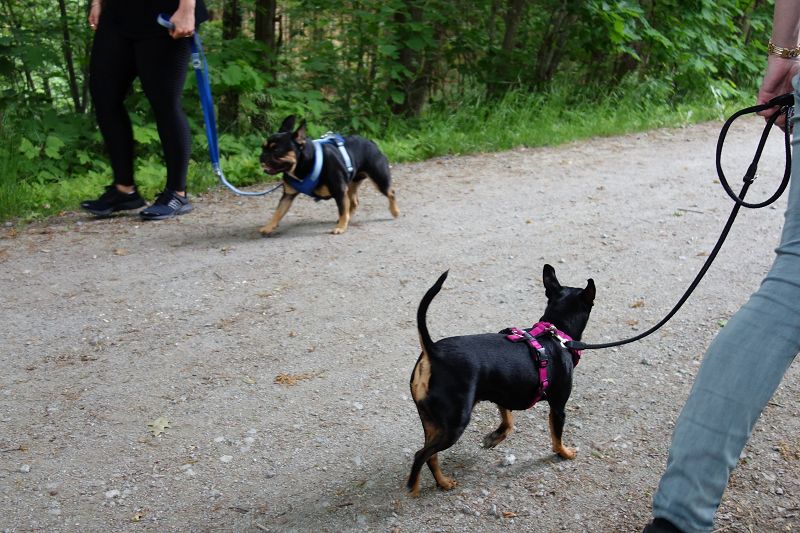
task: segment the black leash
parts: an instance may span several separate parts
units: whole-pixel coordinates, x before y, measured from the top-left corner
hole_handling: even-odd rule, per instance
[[[578,341],[570,341],[566,343],[567,348],[580,350],[616,347],[636,341],[648,336],[660,328],[673,317],[686,301],[698,285],[715,259],[725,240],[741,207],[754,209],[766,207],[776,201],[783,193],[788,185],[791,175],[790,119],[794,98],[791,92],[775,98],[764,104],[748,107],[733,114],[725,123],[721,130],[716,149],[716,164],[718,176],[723,187],[735,204],[716,244],[692,283],[674,307],[662,320],[646,331],[628,339],[600,344],[589,344]],[[754,157],[743,178],[744,184],[738,196],[731,188],[721,166],[722,149],[729,128],[736,119],[744,115],[758,112],[774,107],[780,108],[767,121]],[[786,160],[784,175],[779,187],[771,197],[761,203],[750,203],[743,201],[750,186],[757,177],[757,167],[770,132],[776,121],[782,114],[787,118],[784,133]]]

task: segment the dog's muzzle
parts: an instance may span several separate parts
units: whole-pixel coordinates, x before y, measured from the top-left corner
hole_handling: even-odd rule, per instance
[[[262,162],[261,165],[262,169],[266,174],[271,175],[275,175],[284,172],[288,171],[294,166],[290,163],[284,162]]]

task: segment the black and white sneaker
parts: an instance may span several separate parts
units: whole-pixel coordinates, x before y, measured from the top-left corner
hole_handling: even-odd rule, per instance
[[[140,212],[140,216],[145,220],[162,220],[170,218],[190,212],[193,208],[188,199],[188,194],[182,197],[172,190],[166,189],[156,198],[153,204]]]
[[[125,193],[120,190],[113,184],[106,187],[105,191],[100,197],[95,200],[89,200],[81,202],[81,207],[87,211],[99,217],[109,216],[115,212],[119,211],[137,209],[145,205],[145,202],[136,190],[131,193]]]
[[[680,529],[666,519],[656,518],[651,522],[643,529],[642,533],[682,533]]]

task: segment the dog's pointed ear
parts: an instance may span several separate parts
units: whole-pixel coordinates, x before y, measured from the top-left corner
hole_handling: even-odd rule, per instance
[[[295,119],[295,115],[291,115],[286,117],[280,127],[279,133],[290,132],[294,129]]]
[[[545,264],[543,270],[543,282],[545,289],[547,298],[549,298],[555,295],[553,294],[562,288],[556,276],[554,268],[550,264]]]
[[[293,137],[295,141],[299,144],[301,148],[305,146],[307,136],[306,121],[302,120],[298,129],[294,132]]]
[[[595,285],[593,279],[587,279],[587,285],[585,289],[581,292],[581,297],[585,303],[589,304],[593,304],[596,294],[596,290]]]

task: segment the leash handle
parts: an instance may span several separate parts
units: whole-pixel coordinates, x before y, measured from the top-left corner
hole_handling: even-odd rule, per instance
[[[175,28],[174,22],[173,24],[170,19],[170,15],[162,13],[157,16],[157,23],[163,27],[171,30]]]
[[[788,120],[794,100],[793,94],[788,93],[775,98],[764,104],[748,107],[733,114],[725,123],[721,130],[717,145],[716,158],[717,171],[721,183],[735,204],[721,233],[714,247],[696,276],[678,302],[664,318],[645,332],[623,340],[598,344],[590,344],[579,341],[568,341],[565,345],[571,349],[582,350],[599,349],[620,346],[645,338],[659,329],[675,315],[699,284],[718,254],[741,207],[760,208],[771,204],[782,195],[791,177],[791,151]],[[761,137],[754,157],[743,178],[743,187],[738,195],[730,188],[721,166],[721,156],[725,138],[730,127],[735,120],[743,115],[755,113],[778,106],[779,110],[770,116]],[[783,179],[775,194],[763,202],[751,204],[744,201],[745,195],[756,177],[757,167],[769,134],[777,119],[782,113],[786,116],[787,122],[784,133],[786,156],[786,164]]]
[[[192,65],[195,72],[204,120],[205,129],[212,168],[222,184],[236,194],[242,196],[262,196],[270,193],[282,187],[282,182],[267,190],[259,192],[249,191],[241,191],[229,182],[225,177],[220,166],[220,157],[215,114],[207,63],[199,34],[196,30],[191,37],[191,53]],[[170,20],[170,15],[162,13],[157,16],[157,23],[167,29],[174,29],[175,25]]]
[[[790,92],[771,99],[766,103],[745,108],[733,114],[724,124],[719,135],[716,151],[716,163],[717,173],[721,184],[730,198],[738,205],[752,209],[763,208],[775,202],[783,193],[788,185],[791,175],[791,150],[789,117],[794,103],[794,95]],[[787,118],[784,130],[785,160],[784,174],[781,183],[773,195],[764,201],[757,203],[751,203],[745,202],[743,196],[737,196],[730,186],[722,168],[721,161],[723,145],[729,129],[735,120],[746,114],[755,113],[778,106],[777,111],[768,118],[752,162],[743,178],[744,181],[752,183],[757,178],[757,167],[767,140],[773,126],[778,118],[783,115]]]

